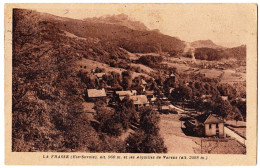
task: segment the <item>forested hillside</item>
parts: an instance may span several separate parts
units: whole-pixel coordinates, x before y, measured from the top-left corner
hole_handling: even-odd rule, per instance
[[[217,60],[233,58],[239,60],[246,60],[246,46],[244,45],[240,46],[231,48],[217,48],[219,49],[213,48],[205,48],[207,47],[201,48],[196,48],[195,53],[195,58],[197,59],[213,61],[211,60]]]
[[[137,137],[146,147],[142,150],[136,151],[139,146],[126,148],[126,142],[136,146],[134,142],[137,138],[135,134],[126,141],[117,137],[128,127],[122,127],[131,119],[124,118],[118,122],[118,117],[125,115],[126,110],[120,110],[115,116],[112,109],[112,115],[106,113],[101,120],[98,116],[99,112],[95,117],[100,126],[98,128],[91,125],[91,121],[88,115],[84,111],[83,102],[85,102],[84,96],[90,84],[78,69],[78,63],[83,59],[89,59],[107,63],[108,60],[116,61],[117,65],[121,60],[129,60],[128,55],[115,44],[112,43],[104,37],[106,33],[100,33],[101,29],[97,30],[98,25],[90,31],[85,31],[82,36],[75,31],[73,36],[67,32],[79,30],[79,21],[73,22],[69,19],[56,17],[29,10],[17,9],[13,9],[13,48],[12,61],[13,65],[12,84],[12,150],[17,152],[30,151],[54,151],[61,152],[65,151],[100,152],[166,152],[161,139],[157,139],[157,133],[153,134],[147,133]],[[148,122],[152,119],[158,123],[158,116],[154,113],[154,120],[152,115],[146,118],[147,112],[145,111],[138,116],[141,123]],[[61,26],[60,23],[67,20],[72,27],[67,29],[65,25]],[[150,138],[154,139],[153,144],[147,142]],[[97,104],[96,110],[103,112]],[[106,129],[102,129],[102,123],[106,125]],[[99,32],[94,36],[90,36],[96,31]],[[141,132],[147,130],[140,128]],[[77,24],[78,28],[72,26]],[[151,123],[156,129],[157,126]]]
[[[87,55],[94,58],[98,55],[98,59],[109,55],[111,50],[106,51],[106,47],[99,48],[102,45],[94,45],[86,40],[79,40],[65,36],[63,32],[53,22],[44,20],[38,13],[32,11],[15,9],[13,14],[14,18],[13,37],[13,82],[12,86],[13,90],[12,109],[13,114],[12,135],[12,149],[15,151],[104,151],[108,150],[111,151],[120,149],[101,149],[105,146],[106,141],[101,140],[96,131],[90,125],[89,121],[82,113],[82,103],[84,100],[82,95],[86,88],[86,84],[83,83],[77,75],[77,71],[73,70],[76,61],[80,60]],[[120,148],[119,143],[116,143],[116,148]]]

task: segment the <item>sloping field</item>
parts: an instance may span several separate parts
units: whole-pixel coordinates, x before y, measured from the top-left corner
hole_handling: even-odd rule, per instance
[[[231,84],[236,83],[241,83],[246,81],[246,73],[237,73],[233,70],[224,70],[224,73],[221,79],[221,83],[227,83]]]
[[[126,52],[129,56],[130,60],[135,60],[139,59],[139,55],[138,57],[135,53],[132,53],[124,49],[125,48],[119,48],[123,51]]]
[[[155,71],[151,68],[142,64],[137,64],[131,63],[131,66],[135,67],[139,67],[144,71],[150,73]]]
[[[205,74],[205,77],[210,78],[219,78],[220,76],[223,72],[222,70],[214,69],[203,69],[199,71],[201,74]]]
[[[84,71],[91,72],[91,70],[97,68],[97,67],[99,68],[103,68],[107,71],[105,72],[116,72],[121,74],[123,71],[127,71],[125,69],[121,68],[110,67],[110,66],[104,63],[99,62],[88,59],[83,58],[82,60],[77,62],[76,65],[78,66],[77,68],[78,72],[80,70]],[[146,74],[142,73],[138,73],[134,72],[133,73],[132,77],[134,78],[138,76],[142,75],[149,78],[150,76]]]
[[[188,65],[179,63],[173,63],[164,61],[164,62],[161,63],[169,65],[167,66],[169,67],[173,67],[177,68],[178,71],[182,73],[183,72],[189,70],[190,68]]]
[[[189,137],[184,134],[181,129],[181,122],[179,121],[179,117],[181,116],[174,114],[164,114],[160,115],[160,119],[161,118],[159,126],[160,128],[160,133],[168,150],[168,153],[179,153],[192,154],[199,149],[200,146],[197,144]]]

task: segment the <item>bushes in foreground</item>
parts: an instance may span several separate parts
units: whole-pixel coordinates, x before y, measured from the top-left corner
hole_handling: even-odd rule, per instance
[[[165,147],[163,139],[158,135],[150,134],[146,134],[142,129],[138,129],[134,134],[132,134],[127,138],[126,143],[126,152],[129,153],[165,153],[167,152],[167,148]]]
[[[126,152],[131,153],[165,153],[167,152],[167,148],[165,147],[164,142],[162,138],[159,133],[159,128],[158,124],[160,119],[157,112],[154,111],[150,108],[144,108],[140,110],[140,124],[139,129],[136,130],[135,133],[130,135],[126,140]]]

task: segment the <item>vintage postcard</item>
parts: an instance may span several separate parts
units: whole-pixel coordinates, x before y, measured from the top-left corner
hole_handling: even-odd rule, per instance
[[[257,4],[157,4],[5,4],[5,160],[7,165],[255,165],[257,153],[257,18]]]

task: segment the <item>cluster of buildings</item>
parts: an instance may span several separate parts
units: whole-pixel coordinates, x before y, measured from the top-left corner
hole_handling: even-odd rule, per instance
[[[160,99],[163,103],[158,107],[155,102],[159,99],[159,97],[154,94],[156,93],[152,90],[147,90],[147,82],[143,79],[141,79],[141,86],[143,94],[139,95],[137,91],[135,90],[121,90],[121,91],[110,89],[112,88],[92,89],[87,89],[86,100],[94,102],[98,100],[102,100],[108,104],[113,105],[115,105],[117,101],[121,101],[127,97],[131,100],[132,100],[137,109],[148,106],[152,107],[154,110],[158,110],[164,112],[166,112],[172,110],[173,108],[169,101],[167,97],[160,98]],[[105,74],[106,73],[94,73],[94,70],[92,73],[98,80],[102,80],[102,79]],[[170,74],[168,78],[172,78],[175,82],[175,78],[174,74]]]
[[[142,79],[141,82],[141,87],[144,89],[142,89],[145,94],[141,95],[138,95],[136,90],[125,90],[121,91],[111,90],[111,88],[93,89],[87,89],[87,93],[86,97],[87,101],[91,101],[94,102],[98,100],[102,100],[108,104],[116,104],[116,101],[121,101],[127,97],[132,100],[137,109],[141,107],[152,105],[156,98],[154,95],[153,91],[146,91],[146,85],[147,85],[146,81]],[[105,74],[106,73],[93,73],[93,74],[98,80],[102,80],[102,79]]]
[[[122,101],[126,98],[132,100],[137,110],[141,107],[145,107],[149,106],[156,110],[157,110],[163,113],[175,112],[178,113],[182,113],[186,112],[182,109],[172,105],[168,98],[164,96],[160,98],[156,96],[153,90],[146,90],[146,85],[147,85],[146,81],[142,79],[141,84],[143,90],[143,94],[139,95],[136,90],[111,90],[111,88],[93,89],[87,89],[87,101],[95,102],[99,100],[102,100],[108,104],[115,105],[118,101]],[[196,115],[191,117],[182,117],[182,121],[184,121],[184,125],[187,131],[194,135],[199,136],[213,136],[224,137],[224,120],[214,114],[210,114],[206,113],[200,115]],[[205,102],[211,99],[212,95],[202,95],[201,97],[203,100]],[[94,75],[101,81],[104,74],[106,73],[95,73]],[[175,83],[175,76],[172,74],[170,74],[169,79],[172,79]],[[162,103],[158,106],[155,102],[160,99]],[[229,98],[226,96],[222,96],[223,101]]]
[[[109,104],[109,103],[113,104],[117,103],[114,101],[122,101],[127,97],[131,100],[133,100],[133,102],[137,109],[141,107],[149,106],[154,100],[155,99],[150,99],[150,95],[148,94],[147,96],[146,94],[142,95],[137,95],[137,91],[135,90],[118,91],[110,92],[106,93],[105,89],[103,88],[101,89],[87,89],[87,100],[90,101],[94,102],[98,100],[102,100]],[[149,100],[148,98],[149,96]]]

